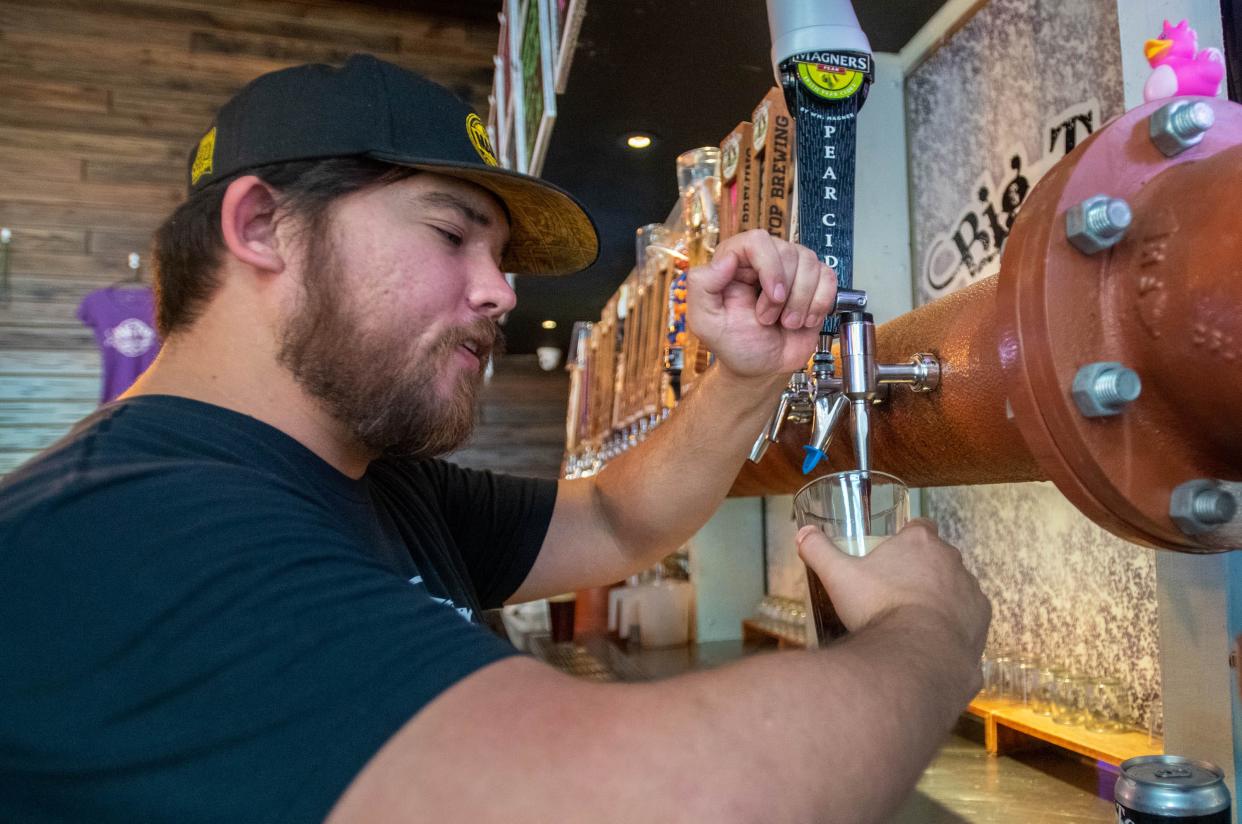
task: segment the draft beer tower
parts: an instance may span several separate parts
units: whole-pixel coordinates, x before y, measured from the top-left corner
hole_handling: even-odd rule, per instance
[[[1242,379],[1242,233],[1237,229],[1242,202],[1242,106],[1216,98],[1188,97],[1145,103],[1100,128],[1041,178],[1026,198],[1005,244],[1000,273],[875,328],[865,309],[865,293],[852,288],[855,123],[873,73],[869,47],[848,0],[768,0],[774,64],[796,122],[798,239],[835,267],[842,292],[837,314],[826,321],[811,365],[792,376],[732,492],[745,495],[793,493],[817,473],[853,468],[884,470],[916,487],[1049,480],[1085,515],[1121,538],[1147,546],[1202,554],[1242,547]],[[829,447],[848,411],[853,436]]]

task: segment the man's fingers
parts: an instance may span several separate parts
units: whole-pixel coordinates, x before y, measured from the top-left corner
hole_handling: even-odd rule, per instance
[[[795,252],[792,262],[794,270],[794,282],[782,316],[782,325],[789,329],[798,329],[806,327],[813,314],[812,307],[820,282],[828,273],[827,267],[820,263],[816,255],[808,248],[791,244],[789,248]]]
[[[783,304],[777,303],[770,298],[766,293],[761,292],[757,300],[755,310],[756,319],[763,325],[770,326],[778,322],[780,318]]]
[[[811,250],[792,243],[777,240],[762,230],[752,230],[728,239],[718,247],[713,261],[705,267],[696,267],[690,279],[690,293],[703,292],[720,298],[732,283],[758,284],[760,288],[754,308],[756,318],[761,324],[770,326],[777,323],[791,330],[818,327],[834,306],[836,289],[835,275]]]
[[[810,306],[806,320],[804,325],[808,327],[820,327],[828,314],[832,313],[835,307],[838,286],[835,272],[816,258],[815,263],[822,268],[817,287]]]
[[[789,300],[785,302],[785,314],[781,318],[781,325],[788,329],[807,328],[818,328],[835,306],[837,298],[837,277],[835,272],[818,258],[807,246],[793,246],[797,251],[797,269],[794,285]]]
[[[770,305],[783,305],[789,296],[789,288],[792,282],[792,271],[787,275],[784,270],[784,265],[775,240],[763,230],[751,230],[729,239],[723,247],[727,246],[729,252],[738,256],[739,268],[749,268],[757,279]]]

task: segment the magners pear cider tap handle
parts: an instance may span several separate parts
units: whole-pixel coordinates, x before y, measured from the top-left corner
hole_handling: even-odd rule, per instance
[[[856,131],[856,119],[874,76],[871,50],[849,0],[768,0],[767,7],[773,43],[772,58],[778,81],[785,92],[788,108],[796,123],[798,241],[812,250],[836,271],[840,289],[852,288]],[[825,320],[824,332],[835,333],[840,320],[831,313]]]

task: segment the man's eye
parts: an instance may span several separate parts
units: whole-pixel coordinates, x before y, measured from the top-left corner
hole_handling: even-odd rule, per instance
[[[431,227],[444,237],[447,242],[456,247],[460,247],[462,245],[463,241],[462,237],[452,232],[436,227]]]

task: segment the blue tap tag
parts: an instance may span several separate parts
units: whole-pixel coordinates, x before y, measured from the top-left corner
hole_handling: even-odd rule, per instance
[[[803,474],[809,474],[825,456],[824,451],[808,445],[803,447],[807,454],[805,457],[802,467]]]

